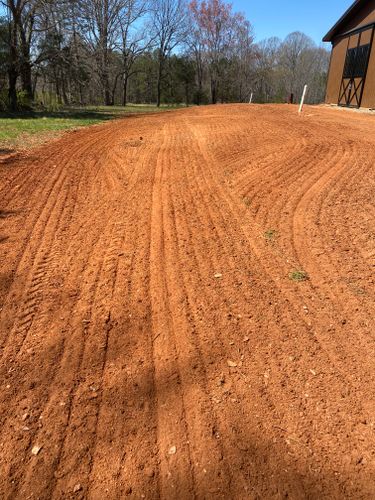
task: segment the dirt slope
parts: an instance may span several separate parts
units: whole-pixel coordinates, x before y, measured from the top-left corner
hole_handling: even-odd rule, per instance
[[[375,118],[311,107],[299,118],[294,107],[234,105],[190,109],[161,115],[134,117],[70,134],[26,158],[0,162],[0,495],[2,499],[137,498],[158,499],[373,498],[375,487],[375,207]],[[294,270],[307,272],[311,280],[296,283],[287,276]]]

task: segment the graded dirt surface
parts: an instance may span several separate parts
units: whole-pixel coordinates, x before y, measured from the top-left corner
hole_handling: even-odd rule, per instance
[[[161,499],[375,498],[375,207],[375,120],[372,116],[306,107],[303,117],[291,106],[226,105],[133,117],[70,133],[24,158],[7,159],[0,164],[0,382],[0,498],[5,499],[113,499],[132,498]]]

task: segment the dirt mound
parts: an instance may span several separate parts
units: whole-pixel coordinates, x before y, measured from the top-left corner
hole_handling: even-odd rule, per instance
[[[375,489],[375,334],[374,267],[375,245],[374,173],[375,151],[374,117],[308,107],[301,117],[295,107],[238,105],[196,108],[152,116],[133,117],[70,134],[25,158],[19,157],[0,163],[0,378],[2,385],[0,400],[0,490],[2,498],[224,498],[371,498]]]

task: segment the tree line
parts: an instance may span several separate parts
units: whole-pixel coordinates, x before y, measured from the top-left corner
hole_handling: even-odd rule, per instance
[[[254,102],[283,102],[292,94],[298,98],[305,83],[310,85],[309,102],[319,102],[323,99],[329,58],[329,53],[301,32],[292,33],[283,40],[271,38],[258,43],[254,42],[253,28],[249,20],[224,0],[0,0],[0,107],[14,110],[34,104],[49,107],[64,105],[125,105],[129,102],[140,103],[170,103],[201,104],[223,102],[247,102],[253,93]]]

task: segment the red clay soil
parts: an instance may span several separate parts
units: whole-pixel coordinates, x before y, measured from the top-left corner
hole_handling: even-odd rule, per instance
[[[119,499],[124,497],[154,499],[375,498],[375,207],[375,117],[308,106],[302,118],[292,106],[230,105],[189,109],[164,114],[132,117],[71,133],[24,158],[7,159],[0,164],[0,357],[0,498],[5,499]],[[294,270],[309,274],[309,280],[295,281],[305,274],[289,276]]]

